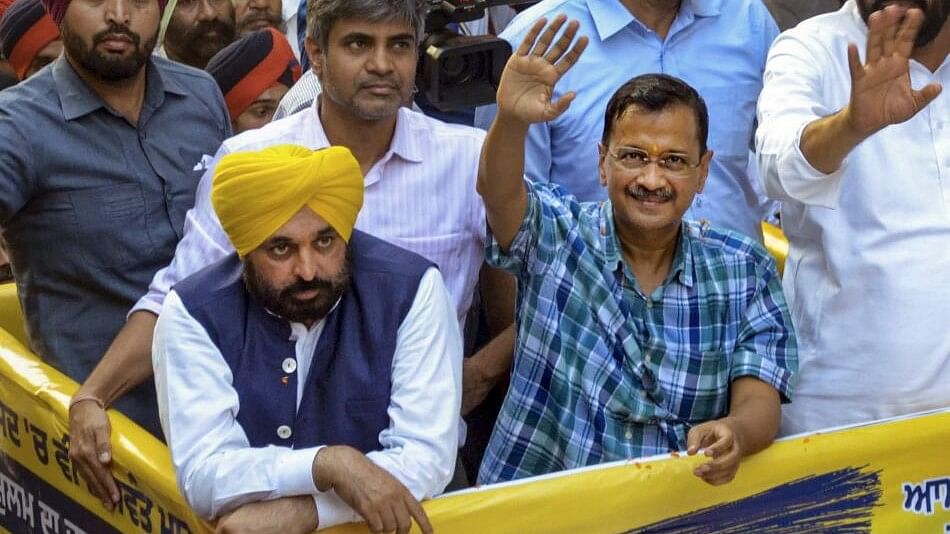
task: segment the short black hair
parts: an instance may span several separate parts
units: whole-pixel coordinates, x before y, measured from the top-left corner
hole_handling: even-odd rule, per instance
[[[700,155],[704,155],[707,151],[708,125],[708,111],[705,102],[696,90],[685,82],[675,77],[663,74],[645,74],[633,78],[620,87],[612,96],[607,106],[605,116],[602,143],[606,146],[611,136],[615,122],[631,107],[635,106],[649,112],[657,112],[665,110],[675,105],[685,105],[694,112],[697,128],[697,138],[700,149]]]
[[[406,22],[415,33],[417,43],[421,41],[425,31],[425,19],[428,3],[422,0],[307,0],[307,35],[316,41],[324,51],[327,49],[330,30],[337,21],[345,19],[361,20],[373,23],[396,20]]]

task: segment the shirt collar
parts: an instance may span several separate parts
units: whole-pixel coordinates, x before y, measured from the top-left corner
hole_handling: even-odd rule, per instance
[[[92,91],[78,75],[66,59],[64,54],[53,62],[52,74],[60,100],[65,120],[72,120],[105,106],[100,97]]]
[[[407,161],[418,163],[423,161],[423,156],[419,141],[422,136],[414,135],[411,126],[413,118],[410,114],[415,112],[405,107],[400,107],[397,118],[394,134],[391,143],[391,151],[396,155]]]
[[[314,149],[325,148],[331,146],[323,126],[319,111],[319,103],[322,97],[319,96],[314,99],[312,106],[304,113],[310,113],[314,120],[307,120],[304,127],[308,129],[304,138],[313,142]]]
[[[853,20],[862,35],[866,37],[868,32],[867,25],[861,16],[860,11],[855,0],[849,0],[842,6],[842,10],[846,10]]]
[[[587,0],[587,6],[599,36],[601,42],[605,41],[610,37],[618,32],[629,24],[635,19],[627,8],[621,4],[620,0]]]
[[[389,153],[394,154],[407,161],[416,163],[423,162],[423,153],[419,138],[425,137],[428,141],[428,137],[417,135],[412,131],[411,125],[413,118],[410,114],[415,112],[404,107],[400,107],[397,115],[396,124],[388,153],[383,159],[387,158]],[[310,112],[314,114],[313,129],[309,137],[315,141],[319,146],[328,147],[330,144],[319,114],[319,103],[322,96],[315,99]]]
[[[670,271],[664,282],[664,286],[676,277],[684,286],[693,287],[694,273],[693,240],[696,236],[692,235],[689,225],[685,222],[681,222],[679,235],[677,239],[677,245]],[[621,249],[615,229],[613,211],[609,201],[601,204],[601,224],[600,233],[605,257],[606,265],[614,272],[622,266],[622,257]]]
[[[66,121],[76,119],[106,106],[102,99],[81,79],[63,54],[54,63],[52,67],[52,74],[60,99],[64,117]],[[155,66],[153,61],[149,60],[146,65],[146,93],[143,105],[156,109],[163,103],[165,92],[181,96],[187,96],[188,92],[173,77],[164,78]]]
[[[587,5],[601,41],[605,41],[635,20],[635,16],[618,0],[587,0]],[[698,17],[710,17],[719,16],[723,0],[683,0],[679,12],[679,16]]]
[[[691,13],[697,17],[711,17],[720,16],[722,4],[724,0],[683,0],[680,10],[683,12],[687,12]]]

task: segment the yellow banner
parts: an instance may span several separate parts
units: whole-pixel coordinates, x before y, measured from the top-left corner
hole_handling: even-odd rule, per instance
[[[164,445],[123,415],[112,410],[114,473],[121,493],[119,506],[111,514],[88,492],[85,484],[68,458],[68,402],[78,385],[31,354],[19,340],[0,328],[0,527],[15,533],[85,533],[92,534],[151,532],[166,534],[183,534],[211,531],[195,517],[178,492],[170,457]],[[0,292],[0,327],[18,318],[18,309],[11,311],[16,302],[12,286],[2,286]]]
[[[950,533],[950,408],[932,413],[782,440],[763,452],[744,460],[733,483],[713,488],[691,474],[701,458],[674,455],[610,464],[450,494],[424,503],[437,533],[491,533],[748,532],[865,532]],[[0,329],[0,532],[86,533],[195,533],[212,531],[189,510],[177,489],[167,448],[122,415],[112,411],[115,473],[120,483],[123,504],[111,514],[89,493],[67,457],[67,403],[77,385],[34,357],[9,333]],[[0,328],[10,324],[10,289],[0,288]],[[367,532],[363,525],[345,525],[329,531],[335,533]]]

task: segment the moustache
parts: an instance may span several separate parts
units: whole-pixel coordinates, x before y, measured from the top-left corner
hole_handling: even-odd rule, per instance
[[[95,34],[92,41],[94,47],[104,41],[120,35],[129,38],[136,47],[140,46],[141,39],[139,35],[131,31],[129,27],[125,25],[110,22],[109,28]]]
[[[293,298],[296,294],[306,291],[316,290],[321,292],[321,293],[333,290],[334,286],[329,280],[317,278],[309,281],[302,280],[298,280],[280,291],[280,298]]]
[[[229,25],[218,20],[202,21],[198,23],[186,33],[183,40],[190,44],[207,39],[208,34],[213,31],[216,33],[219,40],[229,40],[233,35],[233,28]]]
[[[268,11],[252,11],[242,18],[241,23],[242,26],[247,26],[254,23],[260,22],[264,22],[273,27],[278,27],[282,21],[281,17]]]
[[[637,185],[632,188],[628,188],[628,193],[634,198],[639,201],[645,201],[664,202],[672,200],[674,196],[672,189],[666,187],[655,190],[649,190],[641,185]]]
[[[399,89],[399,84],[397,80],[393,78],[378,78],[364,81],[359,84],[359,88],[364,88],[372,86],[387,86],[393,89]]]

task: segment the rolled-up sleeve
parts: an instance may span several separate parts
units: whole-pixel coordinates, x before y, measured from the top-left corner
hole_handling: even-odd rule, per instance
[[[782,402],[790,402],[798,368],[798,358],[797,345],[791,318],[778,275],[772,260],[768,259],[769,265],[759,277],[754,296],[747,306],[741,324],[736,348],[731,357],[730,381],[745,376],[753,376],[771,385],[780,395]]]
[[[847,166],[847,159],[838,170],[828,175],[814,168],[803,155],[800,147],[803,132],[810,123],[839,111],[828,106],[823,95],[822,66],[828,63],[827,58],[821,56],[825,51],[809,42],[807,36],[800,36],[792,32],[783,34],[776,40],[769,54],[764,75],[764,85],[758,102],[758,127],[756,137],[759,171],[766,192],[771,198],[782,201],[791,201],[834,209],[837,205],[842,177]]]

